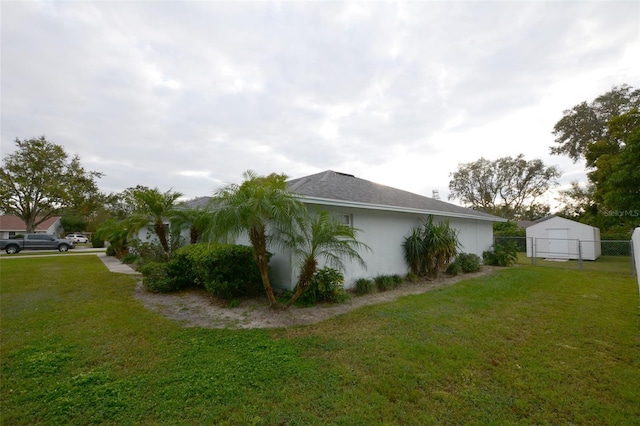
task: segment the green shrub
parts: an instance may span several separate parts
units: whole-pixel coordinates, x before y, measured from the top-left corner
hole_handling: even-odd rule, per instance
[[[365,294],[371,293],[373,290],[373,284],[374,284],[372,280],[365,278],[361,278],[355,281],[355,293],[360,295]]]
[[[459,264],[461,268],[462,272],[467,273],[476,272],[481,269],[481,258],[475,254],[471,253],[461,253],[457,258],[455,262]]]
[[[492,250],[483,252],[483,259],[485,264],[497,266],[509,266],[513,264],[517,261],[517,253],[518,249],[516,244],[513,242],[509,242],[505,244],[495,244]]]
[[[115,256],[117,253],[116,247],[110,245],[106,250],[106,255],[109,256]]]
[[[91,237],[91,243],[93,248],[104,248],[105,246],[105,244],[104,239],[99,237],[97,233],[93,233]]]
[[[412,283],[415,283],[419,281],[419,276],[415,273],[411,271],[405,275],[405,280]]]
[[[446,273],[450,275],[455,276],[462,272],[467,273],[476,272],[481,269],[481,261],[480,257],[474,254],[470,253],[460,253],[454,262],[451,263],[447,268]]]
[[[139,257],[142,264],[153,262],[166,262],[169,260],[167,255],[159,241],[148,241],[134,240],[129,243],[129,251]]]
[[[417,228],[413,228],[410,235],[406,237],[402,245],[405,260],[411,271],[416,274],[436,278],[440,272],[445,271],[447,267],[456,256],[460,245],[458,238],[458,231],[450,226],[449,221],[433,224],[433,217],[429,216],[427,220],[423,220],[421,226]]]
[[[399,285],[403,282],[403,278],[398,274],[394,274],[392,275],[391,276],[392,281],[393,279],[394,284]]]
[[[341,303],[349,299],[349,295],[344,288],[344,277],[337,269],[327,267],[317,270],[311,281],[309,286],[302,294],[297,301],[301,304],[307,306],[313,305],[320,302],[337,303]]]
[[[518,252],[526,252],[526,241],[527,241],[526,237],[522,237],[500,236],[494,234],[494,244],[503,245],[507,244],[511,242],[516,245]]]
[[[379,275],[374,278],[375,285],[379,291],[384,291],[396,288],[402,281],[400,278],[400,282],[397,282],[392,275]]]
[[[122,257],[121,262],[124,264],[133,264],[138,258],[138,256],[136,254],[130,253]]]
[[[138,271],[143,274],[143,285],[148,291],[156,293],[163,293],[176,291],[180,289],[175,280],[170,277],[168,271],[168,263],[150,262],[140,267]]]
[[[446,272],[447,274],[453,276],[457,276],[461,271],[462,273],[462,268],[461,264],[456,261],[454,261],[448,265]]]
[[[257,296],[264,291],[259,271],[253,257],[253,249],[247,246],[224,244],[214,244],[201,243],[185,246],[175,251],[171,260],[168,265],[170,276],[174,278],[180,288],[196,285],[204,287],[215,296],[227,299],[242,296]]]

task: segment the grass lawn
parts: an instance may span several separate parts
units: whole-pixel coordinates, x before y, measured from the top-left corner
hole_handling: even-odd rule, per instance
[[[1,424],[229,424],[284,425],[459,424],[637,424],[640,417],[640,314],[637,282],[630,275],[521,266],[388,304],[366,307],[315,325],[277,330],[229,330],[187,329],[146,309],[132,297],[135,281],[131,277],[109,273],[96,256],[62,257],[0,260],[1,300],[1,367],[0,402]]]
[[[613,272],[613,273],[632,274],[632,260],[630,256],[613,256],[608,255],[601,256],[595,261],[583,260],[583,270],[588,271]],[[565,260],[561,261],[553,260],[546,260],[538,257],[535,261],[537,266],[573,269],[580,269],[578,260]],[[518,264],[523,265],[532,265],[532,259],[521,252],[518,255]]]

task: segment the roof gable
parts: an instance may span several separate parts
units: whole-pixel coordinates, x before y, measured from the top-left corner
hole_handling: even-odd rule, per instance
[[[456,217],[470,217],[483,220],[498,221],[505,221],[499,217],[430,198],[402,190],[378,184],[347,174],[329,170],[324,172],[287,181],[289,190],[306,198],[333,200],[348,203],[356,203],[387,210],[410,211]]]

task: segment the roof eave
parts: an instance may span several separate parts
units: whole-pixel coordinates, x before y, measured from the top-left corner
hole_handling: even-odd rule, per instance
[[[297,197],[304,203],[343,207],[347,207],[374,210],[390,211],[395,212],[409,213],[425,215],[433,215],[460,218],[479,220],[494,222],[505,222],[508,220],[495,216],[487,217],[478,215],[449,212],[403,207],[384,205],[332,199],[317,197],[306,196],[298,194]]]

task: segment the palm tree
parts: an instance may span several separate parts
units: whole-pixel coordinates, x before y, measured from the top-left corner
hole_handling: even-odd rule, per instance
[[[435,278],[446,269],[448,265],[456,256],[460,247],[457,231],[451,227],[448,221],[435,224],[433,222],[433,217],[429,216],[427,220],[423,219],[420,227],[412,229],[411,235],[405,238],[403,245],[404,255],[405,260],[412,271],[417,274]]]
[[[362,249],[371,249],[365,244],[360,242],[355,238],[358,230],[342,223],[325,211],[312,216],[306,216],[298,228],[289,233],[286,239],[293,255],[300,263],[300,273],[295,292],[286,304],[287,307],[291,306],[309,286],[318,266],[318,261],[322,259],[331,266],[340,270],[344,270],[344,260],[357,260],[363,267],[367,266],[357,250]]]
[[[189,232],[190,244],[195,244],[202,238],[212,220],[212,215],[211,211],[203,208],[184,208],[178,207],[174,212],[172,216],[172,226],[174,226],[180,230],[189,228]]]
[[[270,254],[267,249],[268,242],[280,243],[274,230],[286,230],[295,225],[303,215],[304,207],[294,194],[288,191],[286,187],[287,176],[283,174],[271,174],[267,176],[259,176],[250,170],[243,173],[244,181],[241,185],[231,184],[217,191],[212,202],[214,212],[210,231],[215,235],[228,235],[235,237],[246,231],[253,248],[255,261],[258,267],[271,307],[276,308],[280,306],[273,292],[268,273],[268,265]]]
[[[121,258],[128,253],[128,238],[130,234],[130,223],[126,220],[109,219],[100,224],[94,235],[104,241],[108,241],[116,257]]]
[[[137,229],[152,223],[154,232],[157,236],[162,247],[169,258],[170,254],[170,248],[167,236],[167,227],[164,222],[174,214],[176,207],[176,200],[183,195],[178,192],[167,191],[163,193],[157,188],[150,189],[145,187],[135,187],[131,192],[135,208],[131,222],[136,224]]]

